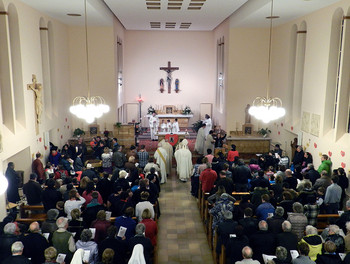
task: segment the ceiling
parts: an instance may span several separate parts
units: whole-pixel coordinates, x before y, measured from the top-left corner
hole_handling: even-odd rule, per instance
[[[109,10],[118,18],[127,30],[212,30],[233,13],[230,24],[234,27],[263,27],[268,26],[268,21],[264,18],[270,14],[271,0],[88,0],[88,24],[100,26],[113,25],[113,15]],[[84,21],[84,16],[78,17],[71,17],[66,14],[73,13],[84,14],[84,0],[20,0],[24,3],[68,25],[83,25]],[[280,19],[274,21],[274,25],[282,24],[342,0],[274,0],[274,14],[280,16]]]

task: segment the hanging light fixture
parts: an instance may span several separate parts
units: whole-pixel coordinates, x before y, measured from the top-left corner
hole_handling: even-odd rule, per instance
[[[249,109],[249,114],[256,118],[256,119],[261,120],[265,123],[275,120],[284,116],[286,111],[282,106],[282,100],[277,97],[272,98],[269,94],[270,86],[271,61],[272,39],[272,20],[275,18],[280,18],[277,16],[273,16],[273,0],[271,0],[271,13],[269,17],[267,17],[270,21],[270,36],[269,40],[268,63],[268,79],[266,91],[266,97],[258,97],[254,100],[252,105]]]
[[[110,108],[105,102],[104,98],[100,96],[91,96],[90,80],[89,69],[89,62],[88,43],[88,39],[87,16],[87,0],[84,0],[85,23],[86,53],[87,70],[87,74],[88,90],[87,97],[83,96],[74,97],[72,105],[69,110],[73,114],[79,118],[84,119],[87,123],[91,124],[96,118],[100,118],[105,113],[109,112]]]

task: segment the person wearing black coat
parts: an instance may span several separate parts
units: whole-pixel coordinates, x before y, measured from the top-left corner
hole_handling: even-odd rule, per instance
[[[268,231],[268,225],[265,220],[261,220],[258,225],[259,227],[259,231],[254,234],[250,236],[249,243],[252,248],[254,253],[253,258],[257,260],[261,263],[263,263],[262,253],[263,254],[270,255],[274,255],[276,246],[275,239],[275,235],[272,233]]]
[[[32,263],[29,259],[22,255],[23,251],[23,243],[17,240],[11,249],[11,255],[5,259],[3,259],[1,263],[4,264],[30,264]]]
[[[218,240],[216,250],[216,251],[219,255],[221,251],[221,245],[223,245],[226,247],[227,242],[230,237],[230,234],[235,234],[236,232],[236,227],[238,223],[232,219],[233,215],[231,211],[225,211],[224,214],[224,221],[219,223],[217,229]],[[243,233],[243,227],[241,226],[240,226],[242,230]]]
[[[233,170],[233,177],[235,184],[235,191],[240,192],[244,192],[248,191],[248,185],[247,187],[248,182],[248,178],[249,180],[251,177],[251,173],[250,169],[246,166],[245,165],[243,160],[239,160],[238,163],[237,168],[236,166]]]
[[[240,261],[242,258],[242,250],[245,246],[249,246],[249,241],[248,237],[244,234],[244,230],[242,226],[238,224],[235,228],[235,233],[229,237],[226,246],[226,263],[235,263],[236,261]]]
[[[20,240],[18,236],[16,234],[15,236],[16,229],[16,225],[13,223],[7,223],[4,227],[4,234],[0,236],[0,262],[1,264],[6,258],[11,256],[12,255],[11,250],[11,245],[15,242]]]
[[[107,230],[107,238],[102,241],[98,244],[98,255],[100,260],[102,260],[102,255],[105,249],[110,248],[114,250],[114,263],[126,264],[126,255],[128,248],[128,244],[126,240],[124,240],[116,238],[116,235],[118,231],[116,227],[117,226],[110,226]]]
[[[244,218],[243,218],[238,221],[239,225],[242,225],[244,229],[244,234],[249,238],[258,231],[258,221],[257,219],[253,217],[253,212],[252,208],[248,207],[244,210]]]
[[[53,179],[49,179],[46,184],[47,186],[43,192],[42,193],[42,198],[45,211],[46,212],[51,209],[55,209],[56,208],[56,204],[58,201],[62,201],[62,196],[61,192],[55,189],[55,182]]]
[[[103,175],[103,179],[97,182],[96,187],[96,189],[100,194],[103,200],[103,204],[107,204],[108,198],[112,193],[113,189],[113,185],[109,179],[108,180],[109,175],[108,173],[104,173]]]
[[[267,222],[269,231],[275,234],[278,234],[283,232],[282,227],[282,223],[286,220],[283,218],[284,212],[284,211],[283,207],[279,206],[277,206],[274,214],[272,217],[267,218]]]
[[[321,255],[319,254],[317,255],[316,264],[339,264],[343,263],[339,255],[335,253],[336,249],[336,245],[332,241],[328,241],[324,243],[324,247],[325,253]]]
[[[23,237],[22,242],[24,246],[23,255],[28,258],[30,258],[32,263],[35,264],[41,264],[45,262],[45,260],[44,253],[45,249],[49,247],[49,244],[45,237],[38,232],[40,232],[40,228],[38,222],[33,222],[32,224],[31,222],[29,229],[30,233],[27,235]]]
[[[302,165],[302,164],[304,160],[304,152],[301,145],[298,145],[296,150],[294,154],[294,158],[293,158],[292,162],[294,166],[297,165]]]
[[[314,185],[316,181],[316,180],[320,178],[320,173],[316,170],[315,169],[313,164],[309,164],[306,173],[308,176],[308,177],[312,183],[312,185]]]
[[[20,197],[18,191],[19,185],[21,180],[17,172],[14,170],[15,166],[13,162],[9,162],[5,174],[5,176],[8,182],[7,195],[7,200],[10,202],[15,203],[20,200]]]
[[[146,263],[147,264],[152,264],[153,254],[153,246],[150,239],[144,236],[145,230],[146,229],[144,224],[140,223],[138,225],[137,223],[135,230],[136,234],[134,237],[130,238],[128,242],[129,244],[129,248],[130,252],[132,252],[135,245],[140,244],[143,246],[144,251],[144,255]]]
[[[291,253],[290,255],[290,250],[297,250],[298,243],[298,239],[297,235],[291,232],[291,223],[288,221],[284,221],[282,224],[282,226],[283,232],[276,235],[276,246],[281,246],[287,249],[287,257],[286,261],[290,263],[292,260]]]

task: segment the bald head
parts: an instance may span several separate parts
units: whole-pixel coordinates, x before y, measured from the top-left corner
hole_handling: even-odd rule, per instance
[[[289,169],[288,168],[285,172],[285,174],[287,177],[291,177],[292,175],[292,171]]]
[[[38,233],[40,231],[40,227],[38,222],[34,222],[32,223],[31,223],[29,227],[29,231],[32,233]]]
[[[247,246],[243,248],[242,251],[242,255],[244,259],[251,259],[253,255],[253,253],[252,249],[248,246]]]

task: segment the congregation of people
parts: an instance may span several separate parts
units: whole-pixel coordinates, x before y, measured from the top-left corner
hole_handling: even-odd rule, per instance
[[[327,155],[321,155],[321,165],[315,169],[312,154],[303,151],[302,146],[297,146],[290,163],[278,144],[271,151],[247,162],[240,158],[239,152],[234,145],[224,154],[226,133],[219,126],[213,128],[208,114],[198,132],[195,147],[197,158],[194,165],[186,138],[174,148],[165,140],[160,141],[154,155],[150,155],[145,146],[124,148],[114,139],[95,137],[90,143],[93,157],[101,166],[95,169],[87,159],[87,147],[81,137],[75,146],[66,143],[60,152],[57,146],[52,145],[46,166],[42,164],[42,156],[38,152],[33,163],[29,181],[23,185],[23,198],[18,191],[20,180],[13,162],[9,162],[5,175],[8,180],[7,198],[9,202],[18,203],[24,199],[28,205],[42,205],[48,218],[42,223],[34,221],[28,226],[16,221],[17,212],[10,213],[0,225],[0,264],[13,262],[38,264],[45,263],[153,263],[158,234],[157,221],[161,214],[158,200],[161,188],[171,173],[173,158],[177,161],[176,172],[181,182],[191,181],[191,195],[198,197],[199,192],[208,193],[209,212],[213,217],[212,232],[218,236],[216,251],[219,255],[224,245],[227,263],[264,263],[263,255],[275,256],[267,263],[285,264],[290,263],[350,263],[350,201],[346,191],[349,186],[349,180],[343,168],[332,169],[332,163]],[[317,215],[322,214],[337,214],[346,210],[323,230],[317,230]],[[238,202],[231,194],[235,192],[243,193]],[[296,258],[291,252],[299,252]]]
[[[283,156],[281,148],[278,144],[268,153],[258,156],[247,162],[239,158],[239,154],[234,144],[225,156],[221,151],[214,156],[215,144],[215,138],[222,138],[211,129],[207,137],[212,145],[197,160],[191,180],[191,194],[197,198],[199,186],[202,193],[206,193],[209,206],[209,213],[213,216],[212,227],[213,236],[218,236],[216,251],[219,256],[221,252],[221,244],[225,247],[226,263],[350,263],[350,201],[347,192],[349,185],[349,180],[343,168],[332,169],[332,163],[327,155],[321,155],[321,163],[318,168],[314,168],[312,154],[304,152],[302,146],[297,146],[290,165],[289,159]],[[338,215],[339,212],[340,217],[330,218],[330,225],[323,230],[317,230],[317,215],[322,214]],[[238,202],[231,194],[236,192],[243,192]],[[292,258],[291,250],[299,253],[297,258]],[[264,260],[262,255],[273,256],[271,260]]]
[[[12,262],[37,264],[46,263],[111,263],[153,263],[154,251],[157,245],[157,237],[158,229],[156,220],[160,217],[160,209],[158,201],[161,183],[166,182],[167,171],[162,171],[155,158],[151,157],[143,144],[138,150],[133,146],[126,150],[118,143],[116,138],[111,139],[96,137],[90,143],[94,160],[100,162],[101,167],[95,168],[87,160],[87,147],[81,138],[74,147],[68,143],[59,151],[56,146],[51,145],[51,152],[45,167],[42,163],[40,152],[33,162],[29,181],[23,184],[23,198],[19,193],[20,178],[15,170],[15,164],[10,161],[5,174],[8,180],[7,199],[13,203],[25,203],[32,206],[37,205],[42,205],[48,219],[41,223],[34,221],[28,226],[16,221],[18,216],[16,211],[9,214],[0,225],[0,263],[8,263]],[[59,260],[63,253],[64,260]]]

